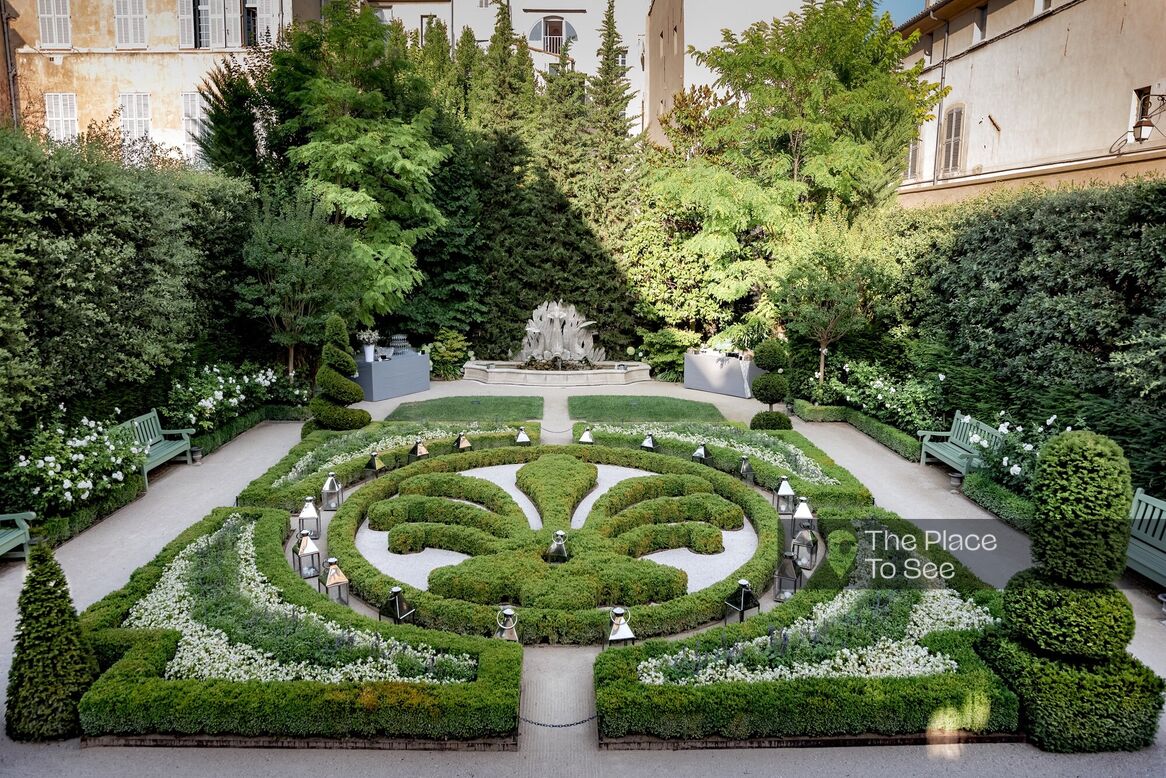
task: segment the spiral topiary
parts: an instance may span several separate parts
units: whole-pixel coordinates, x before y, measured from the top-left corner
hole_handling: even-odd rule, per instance
[[[334,314],[326,322],[325,337],[320,366],[316,374],[317,394],[308,404],[313,416],[314,428],[337,430],[359,429],[372,422],[368,411],[348,408],[347,405],[363,400],[364,394],[360,386],[347,377],[357,372],[356,362],[348,352],[348,333],[346,324],[340,316]]]
[[[771,412],[774,404],[783,401],[787,398],[789,390],[788,382],[784,375],[770,372],[760,376],[753,381],[751,388],[755,399],[768,405]]]

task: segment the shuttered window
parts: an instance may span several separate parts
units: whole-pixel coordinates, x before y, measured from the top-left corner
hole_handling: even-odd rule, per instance
[[[78,133],[76,102],[76,95],[72,93],[45,93],[45,128],[49,136],[56,141],[66,141],[75,138]]]
[[[201,93],[196,92],[182,93],[182,112],[184,139],[184,152],[188,160],[195,161],[202,159],[196,139],[202,138],[205,129],[205,109]]]
[[[128,139],[134,139],[148,137],[150,132],[150,93],[120,93],[120,119],[123,136]]]
[[[917,139],[911,142],[909,146],[907,160],[907,167],[905,177],[907,180],[918,178],[921,159],[921,142]]]
[[[69,0],[37,0],[37,9],[39,25],[39,47],[44,48],[71,48],[71,33]]]
[[[946,174],[960,173],[964,123],[964,110],[962,106],[950,109],[945,116],[942,171]]]
[[[280,27],[279,12],[275,0],[257,0],[256,7],[257,29],[257,36],[259,45],[269,45],[277,42]]]
[[[115,25],[116,47],[121,48],[144,48],[146,44],[146,0],[115,0],[114,6],[115,12]]]

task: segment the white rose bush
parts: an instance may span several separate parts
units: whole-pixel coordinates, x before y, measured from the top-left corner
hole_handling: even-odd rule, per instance
[[[175,382],[163,407],[159,409],[164,419],[172,425],[189,426],[201,432],[213,430],[240,416],[267,404],[292,405],[304,405],[310,398],[311,390],[307,383],[268,367],[261,367],[247,363],[237,367],[226,363],[219,363],[192,370]]]

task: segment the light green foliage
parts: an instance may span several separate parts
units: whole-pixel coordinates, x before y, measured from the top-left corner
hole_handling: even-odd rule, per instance
[[[404,403],[397,407],[387,420],[457,421],[499,422],[519,421],[542,418],[543,410],[543,398],[534,396],[459,396]]]
[[[643,359],[651,366],[654,377],[659,380],[670,381],[682,381],[685,356],[687,350],[700,344],[701,340],[699,333],[672,328],[665,328],[655,331],[643,332]]]
[[[473,355],[469,348],[469,343],[465,336],[455,331],[448,329],[442,329],[437,334],[436,340],[422,350],[430,356],[433,376],[447,380],[455,380],[461,377],[464,364]]]
[[[724,417],[714,404],[667,397],[647,396],[576,395],[567,398],[570,418],[596,422],[624,422],[647,421],[673,422],[684,421],[723,421]]]

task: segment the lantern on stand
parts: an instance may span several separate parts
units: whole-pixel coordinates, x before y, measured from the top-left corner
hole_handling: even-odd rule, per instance
[[[328,476],[323,485],[321,492],[321,509],[329,511],[337,511],[343,502],[343,489],[334,472],[329,472]]]
[[[594,440],[591,427],[587,426],[579,438],[578,443],[583,444],[594,444]]]
[[[760,604],[748,580],[743,578],[738,581],[738,588],[725,602],[725,623],[733,612],[738,614],[740,623],[744,621],[746,611],[755,608],[760,609]]]
[[[642,450],[650,452],[655,452],[656,448],[656,443],[653,435],[650,432],[643,440],[640,446]]]
[[[619,645],[633,645],[636,637],[630,628],[630,610],[622,607],[614,607],[610,613],[611,627],[607,642],[608,647]]]
[[[557,530],[553,534],[551,543],[546,554],[546,562],[554,564],[558,564],[568,562],[569,555],[565,547],[567,536],[565,532],[561,530]]]
[[[396,625],[408,621],[412,621],[415,611],[406,601],[401,586],[393,586],[390,592],[390,597],[378,612],[378,621],[388,616]]]
[[[326,576],[322,583],[329,599],[336,602],[347,605],[349,601],[349,581],[338,566],[338,560],[334,557],[330,557],[326,562]]]
[[[706,465],[708,464],[709,456],[707,448],[707,445],[702,443],[698,447],[693,453],[691,458],[695,462]]]
[[[498,628],[495,633],[496,638],[517,642],[519,641],[516,630],[516,626],[518,619],[516,611],[510,607],[504,607],[497,612],[496,621]]]
[[[365,478],[375,478],[383,470],[385,466],[383,461],[380,457],[379,452],[373,451],[368,461],[365,466],[364,472]]]
[[[465,432],[460,432],[453,446],[453,453],[463,453],[468,451],[473,447]]]
[[[796,562],[794,551],[784,552],[784,553],[775,576],[777,588],[775,598],[779,603],[789,599],[800,589],[803,581],[803,574],[802,569]]]
[[[755,474],[747,456],[742,455],[739,470],[740,476],[745,483],[749,485],[755,485]]]
[[[806,497],[801,497],[795,510],[792,517],[795,525],[800,526],[803,522],[808,522],[812,531],[817,531],[817,523]]]
[[[531,440],[529,436],[526,432],[524,426],[520,426],[514,442],[518,446],[531,446]]]
[[[293,549],[293,557],[294,567],[303,579],[307,579],[319,576],[320,572],[320,552],[307,530],[302,530],[299,535],[299,539]]]
[[[801,527],[791,545],[798,566],[804,570],[813,568],[817,564],[818,544],[818,536],[812,531],[810,521],[803,521]]]
[[[321,528],[320,515],[315,505],[313,497],[306,497],[303,506],[298,515],[298,528],[301,535],[306,531],[312,539],[319,539]]]
[[[774,505],[780,515],[788,517],[792,515],[795,509],[795,493],[789,482],[788,477],[783,476],[778,488],[774,493]]]

